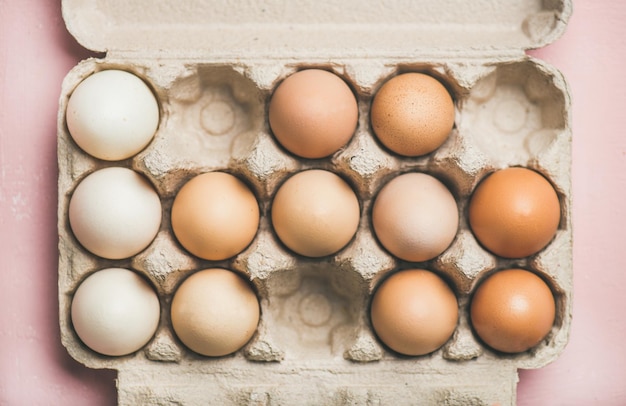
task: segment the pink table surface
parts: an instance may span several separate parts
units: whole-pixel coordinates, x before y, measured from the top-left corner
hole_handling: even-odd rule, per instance
[[[0,277],[0,405],[112,405],[116,403],[115,372],[87,369],[69,357],[61,344],[58,324],[56,207],[57,203],[56,122],[57,104],[62,78],[80,60],[90,55],[66,32],[57,1],[0,1]],[[561,69],[569,81],[573,98],[574,139],[573,143],[574,235],[574,316],[569,345],[559,359],[543,369],[519,372],[518,405],[626,405],[626,294],[624,231],[626,227],[626,139],[623,127],[626,107],[624,69],[626,60],[626,2],[581,0],[574,3],[575,11],[565,35],[554,44],[531,53]]]

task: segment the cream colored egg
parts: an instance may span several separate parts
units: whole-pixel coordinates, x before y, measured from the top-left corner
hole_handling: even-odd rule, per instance
[[[171,313],[172,325],[177,336],[188,348],[202,355],[215,357],[227,355],[240,349],[251,339],[255,332],[259,321],[260,309],[256,295],[248,283],[241,277],[229,270],[218,268],[213,268],[196,272],[186,279],[175,292],[171,307]]]
[[[152,139],[159,124],[159,106],[153,93],[143,80],[128,72],[119,70],[105,70],[93,74],[81,82],[75,89],[68,100],[66,118],[69,133],[79,147],[89,154],[100,159],[114,161],[129,158],[145,148]]]
[[[273,200],[271,212],[272,224],[279,239],[289,248],[299,254],[310,257],[320,257],[332,254],[340,250],[350,242],[358,227],[360,216],[360,207],[357,197],[349,185],[340,177],[334,173],[323,170],[308,170],[296,174],[290,178],[280,187]]]
[[[445,251],[454,239],[457,232],[459,221],[458,209],[454,197],[442,182],[429,175],[421,173],[406,173],[393,179],[382,188],[375,200],[372,212],[372,222],[376,236],[382,245],[392,254],[399,258],[407,261],[418,262],[430,260]]]
[[[110,167],[93,172],[80,182],[73,193],[69,204],[68,215],[72,232],[81,245],[94,254],[104,258],[113,259],[127,258],[140,252],[150,244],[159,230],[162,215],[160,198],[150,183],[140,174],[130,169],[119,167]]]
[[[221,260],[232,257],[245,249],[255,237],[258,228],[260,215],[258,203],[255,196],[243,182],[233,175],[222,172],[209,172],[195,177],[185,184],[176,196],[172,208],[171,221],[174,234],[183,247],[193,254],[201,258],[211,260]]]
[[[133,271],[120,268],[110,268],[95,272],[88,277],[80,284],[73,297],[71,307],[71,318],[74,329],[83,343],[93,350],[104,355],[119,356],[130,354],[142,348],[153,336],[158,326],[160,315],[160,305],[156,293],[146,280]]]

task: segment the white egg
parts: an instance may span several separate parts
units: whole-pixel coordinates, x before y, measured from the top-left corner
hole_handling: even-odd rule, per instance
[[[144,81],[133,74],[118,70],[104,70],[96,73],[88,77],[77,86],[69,98],[66,114],[67,126],[72,137],[79,147],[89,154],[100,159],[114,161],[129,158],[145,148],[156,132],[159,122],[159,107],[154,94]]]
[[[80,339],[91,349],[101,354],[113,356],[121,356],[137,351],[149,341],[156,331],[160,316],[160,306],[158,298],[155,292],[145,279],[132,271],[120,268],[109,268],[94,273],[84,280],[76,291],[71,304],[71,317],[74,328]]]
[[[160,199],[153,187],[142,175],[130,169],[118,167],[112,167],[99,170],[89,175],[78,184],[70,200],[69,207],[69,219],[71,228],[76,238],[87,250],[103,258],[116,259],[128,258],[138,253],[147,247],[155,237],[160,227],[162,213]]]

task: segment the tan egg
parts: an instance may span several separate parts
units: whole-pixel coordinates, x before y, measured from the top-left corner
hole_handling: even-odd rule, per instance
[[[374,133],[383,145],[399,155],[412,157],[424,155],[433,151],[443,144],[453,127],[455,113],[453,100],[446,88],[436,79],[431,76],[420,73],[406,73],[394,77],[382,85],[374,97],[371,108],[371,123]]]
[[[221,260],[232,257],[245,249],[255,237],[259,223],[259,207],[255,196],[245,184],[235,176],[221,172],[211,172],[196,176],[183,186],[175,198],[172,208],[171,220],[173,232],[182,246],[194,255],[207,260]]]
[[[336,75],[328,71],[317,69],[306,69],[293,74],[283,81],[273,93],[269,106],[269,123],[273,133],[280,144],[293,154],[306,158],[321,158],[331,155],[347,144],[355,131],[358,119],[358,106],[354,95],[348,85]]]
[[[399,258],[407,261],[418,262],[429,260],[437,256],[447,249],[454,239],[458,228],[459,218],[458,210],[455,199],[446,186],[432,176],[421,173],[406,173],[393,179],[382,188],[375,200],[372,211],[372,222],[374,231],[381,244],[392,254]]]
[[[296,174],[287,180],[278,190],[273,200],[271,212],[272,224],[279,239],[289,248],[299,254],[310,257],[320,257],[332,254],[340,250],[347,245],[354,235],[358,227],[360,216],[360,207],[357,197],[349,185],[341,178],[335,174],[324,170],[308,170]]]
[[[454,293],[442,278],[430,271],[418,269],[399,271],[386,279],[375,292],[371,307],[371,319],[373,327],[380,340],[393,350],[402,354],[413,356],[428,354],[436,350],[449,340],[456,327],[458,319],[458,304]]]
[[[172,327],[180,340],[190,349],[202,355],[215,357],[222,356],[235,352],[245,345],[254,335],[259,321],[260,311],[258,300],[250,285],[242,278],[233,272],[225,269],[213,268],[196,272],[186,279],[175,292],[171,306]]]
[[[472,195],[469,205],[469,223],[474,234],[483,246],[495,254],[507,258],[520,258],[534,254],[542,249],[551,241],[557,230],[560,220],[560,206],[557,194],[551,184],[540,174],[527,168],[514,167],[500,170],[490,175],[480,183]]]
[[[539,344],[551,330],[555,319],[555,301],[551,290],[543,280],[532,272],[520,269],[510,269],[497,272],[486,279],[477,289],[472,299],[471,306],[471,322],[475,331],[487,345],[499,351],[510,353],[522,352]]]

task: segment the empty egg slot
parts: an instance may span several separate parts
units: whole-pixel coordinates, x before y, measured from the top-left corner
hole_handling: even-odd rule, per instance
[[[363,319],[366,285],[357,274],[339,269],[329,263],[317,263],[307,260],[294,269],[275,273],[266,282],[268,301],[265,314],[268,331],[275,341],[277,346],[285,350],[285,359],[313,359],[333,357],[343,357],[343,353],[348,350],[354,341]]]
[[[545,70],[538,62],[527,60],[498,65],[494,71],[478,81],[470,92],[461,111],[462,119],[459,125],[461,131],[472,139],[483,153],[497,166],[527,165],[531,161],[536,158],[553,143],[561,130],[565,128],[566,103],[563,89],[556,86],[553,74]]]
[[[136,157],[136,164],[152,176],[160,189],[170,194],[173,188],[172,182],[180,182],[180,177],[175,174],[199,173],[229,166],[231,149],[235,138],[246,133],[255,133],[263,128],[263,98],[260,89],[249,79],[229,66],[211,65],[199,65],[191,68],[182,76],[175,80],[168,94],[167,102],[164,107],[168,117],[160,131],[160,135],[151,146]]]

